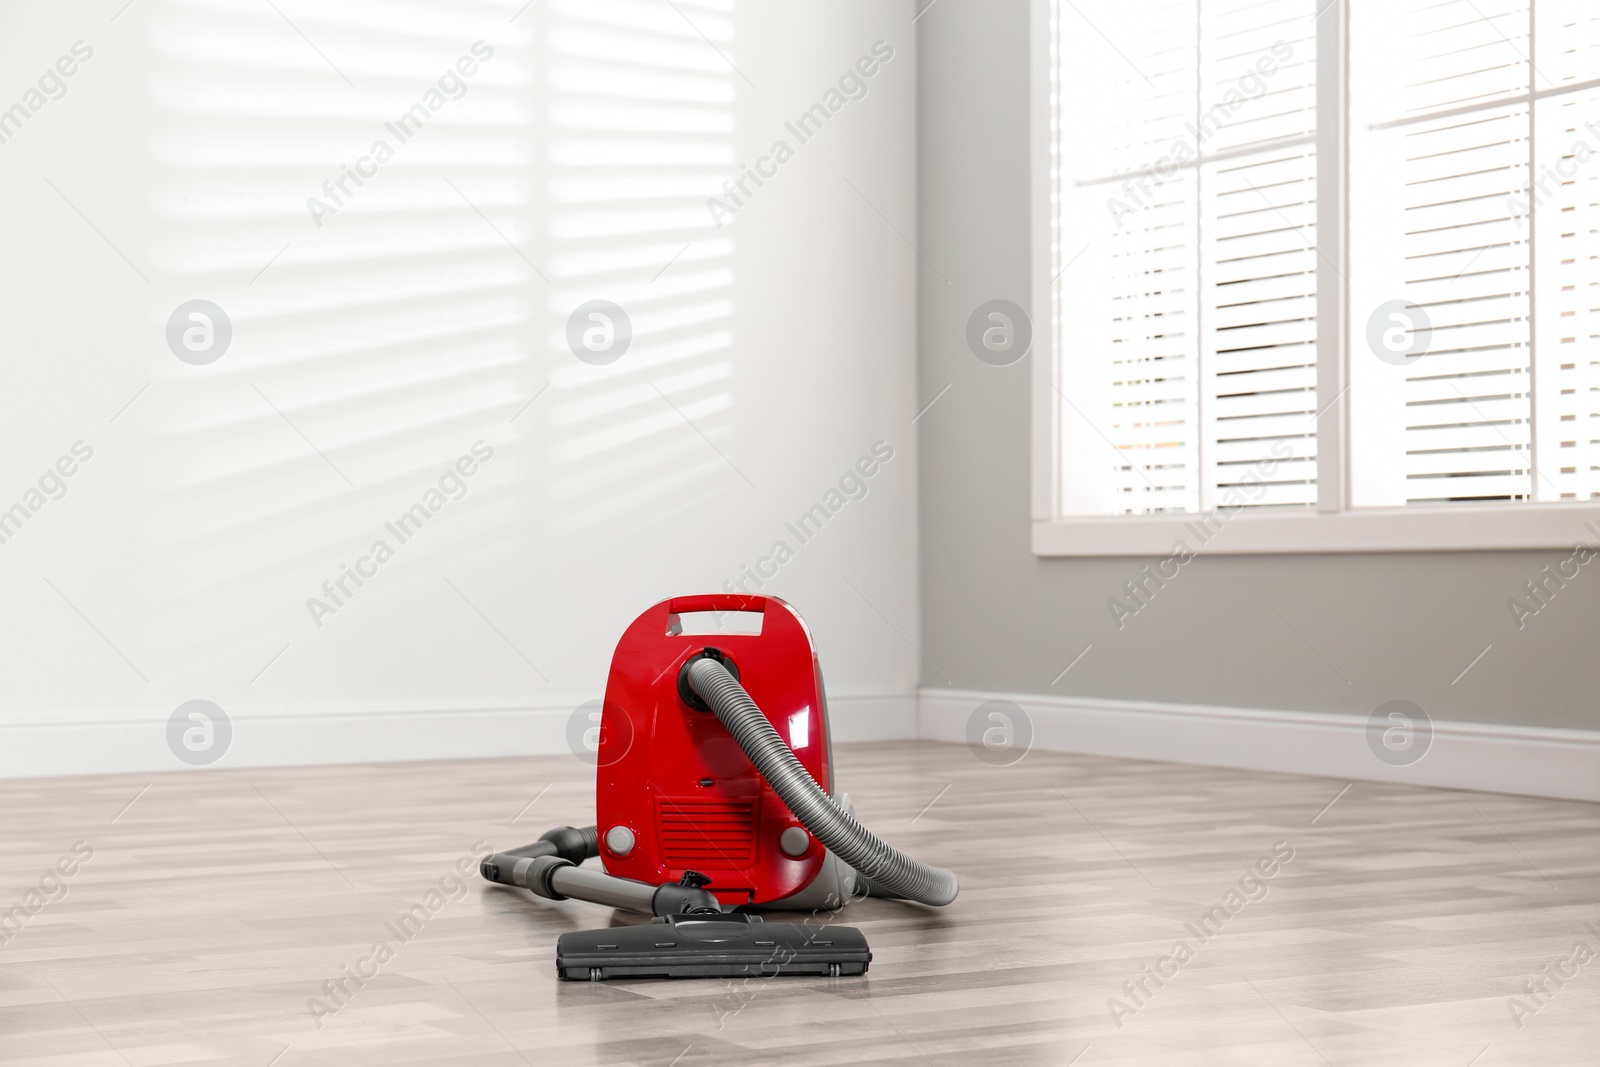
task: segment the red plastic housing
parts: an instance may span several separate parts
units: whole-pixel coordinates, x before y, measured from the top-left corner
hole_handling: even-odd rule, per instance
[[[709,876],[711,891],[728,904],[766,903],[789,896],[812,882],[824,861],[824,848],[812,838],[802,855],[790,858],[780,847],[780,834],[801,824],[753,766],[714,713],[692,709],[680,696],[677,677],[686,660],[711,646],[732,660],[746,690],[823,789],[831,792],[830,744],[820,671],[809,631],[791,606],[779,598],[753,595],[712,594],[676,598],[653,605],[628,627],[615,651],[604,698],[598,754],[596,806],[603,867],[611,874],[654,884],[678,881],[686,869]],[[677,616],[692,612],[752,612],[762,614],[760,633],[683,634]],[[607,844],[607,834],[618,825],[632,830],[636,843],[626,855],[616,855]]]

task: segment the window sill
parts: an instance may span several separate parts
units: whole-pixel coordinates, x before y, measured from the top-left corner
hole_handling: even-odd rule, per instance
[[[1335,513],[1305,512],[1266,514],[1237,513],[1229,519],[1222,511],[1175,516],[1110,516],[1034,521],[1031,548],[1036,556],[1172,556],[1180,541],[1193,554],[1261,554],[1571,549],[1580,542],[1600,547],[1600,504],[1530,504],[1484,507],[1463,506],[1363,509]]]

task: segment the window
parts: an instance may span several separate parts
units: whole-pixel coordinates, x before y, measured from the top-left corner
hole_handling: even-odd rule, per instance
[[[1228,530],[1213,551],[1283,551],[1571,546],[1600,504],[1600,165],[1600,18],[1583,0],[1414,0],[1368,5],[1343,0],[1035,0],[1035,309],[1047,324],[1035,362],[1035,549],[1046,554],[1166,552],[1187,523]]]
[[[1589,161],[1600,149],[1600,19],[1591,0],[1484,0],[1444,3],[1355,6],[1354,10],[1352,179],[1353,313],[1377,308],[1379,319],[1352,322],[1358,354],[1362,338],[1388,360],[1356,358],[1351,362],[1352,498],[1360,506],[1464,501],[1534,502],[1600,498],[1596,378],[1597,196],[1600,189]]]
[[[1155,6],[1105,1],[1064,7],[1060,32],[1061,99],[1097,103],[1061,108],[1059,186],[1063,250],[1081,253],[1059,295],[1062,330],[1071,341],[1062,348],[1062,499],[1066,514],[1140,514],[1205,511],[1275,450],[1288,458],[1251,502],[1266,506],[1305,506],[1315,503],[1315,66],[1312,0],[1180,0]]]

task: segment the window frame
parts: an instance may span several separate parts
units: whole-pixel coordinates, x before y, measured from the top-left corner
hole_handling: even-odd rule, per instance
[[[1190,551],[1225,554],[1378,552],[1567,549],[1600,539],[1600,503],[1451,504],[1351,508],[1350,497],[1348,374],[1350,347],[1347,269],[1349,257],[1349,0],[1328,0],[1320,12],[1317,37],[1318,327],[1318,504],[1300,511],[1215,510],[1174,515],[1060,516],[1058,498],[1061,469],[1058,426],[1062,415],[1057,369],[1061,343],[1054,279],[1061,266],[1054,197],[1056,116],[1059,104],[1054,52],[1061,0],[1030,0],[1030,130],[1031,300],[1035,342],[1031,362],[1032,454],[1031,461],[1032,551],[1037,556],[1096,556],[1169,555],[1181,539]],[[1325,234],[1339,235],[1332,249],[1319,244]]]

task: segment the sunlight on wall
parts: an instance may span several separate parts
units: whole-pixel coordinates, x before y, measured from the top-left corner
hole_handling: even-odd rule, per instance
[[[148,19],[150,144],[145,179],[152,221],[150,313],[158,336],[173,307],[198,297],[220,304],[233,324],[233,344],[220,360],[197,370],[161,351],[150,359],[160,385],[136,411],[156,446],[144,477],[157,493],[146,533],[156,546],[150,592],[197,614],[195,640],[206,645],[262,629],[305,632],[305,598],[364,550],[479,438],[498,450],[431,535],[406,550],[413,560],[444,559],[465,530],[480,548],[510,538],[519,461],[511,416],[528,398],[534,308],[532,140],[532,35],[509,23],[521,0],[282,3],[283,13],[253,0],[166,0],[152,4]],[[407,581],[438,580],[439,566],[409,567]]]
[[[692,507],[741,477],[719,453],[732,434],[732,239],[714,227],[705,206],[734,164],[733,0],[681,0],[675,5],[622,0],[557,0],[550,8],[550,289],[547,349],[551,355],[552,499],[555,529],[576,532],[648,510],[653,520]],[[634,327],[631,346],[619,360],[601,367],[578,361],[567,346],[566,324],[575,307],[595,298],[609,300],[624,309]]]

